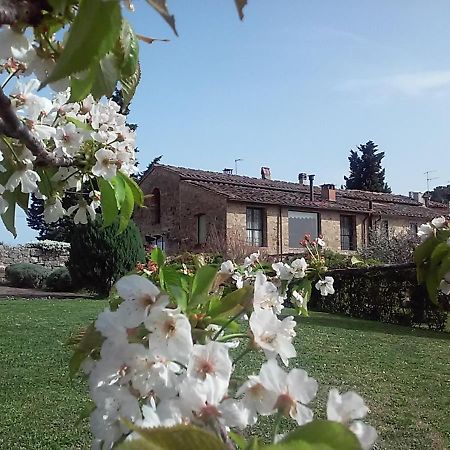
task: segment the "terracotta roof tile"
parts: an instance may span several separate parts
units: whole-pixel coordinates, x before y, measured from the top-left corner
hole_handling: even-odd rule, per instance
[[[401,195],[353,190],[336,189],[336,202],[323,201],[320,195],[321,191],[320,187],[314,187],[315,200],[311,201],[309,197],[309,186],[291,182],[261,179],[238,175],[232,175],[214,172],[164,165],[154,165],[177,173],[181,179],[191,184],[199,186],[226,197],[231,201],[237,201],[261,204],[267,204],[317,209],[339,210],[340,211],[373,213],[391,216],[402,216],[423,219],[430,219],[437,215],[436,208],[440,208],[440,204],[433,205],[432,208],[428,208],[411,198]],[[371,202],[372,210],[369,209],[369,201]]]

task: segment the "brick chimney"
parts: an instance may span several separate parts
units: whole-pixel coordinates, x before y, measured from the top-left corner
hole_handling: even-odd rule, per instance
[[[307,174],[305,173],[299,173],[298,176],[298,180],[300,184],[305,184],[305,182],[307,179]]]
[[[224,168],[223,170],[223,174],[230,175],[234,174],[233,173],[233,169],[229,168]]]
[[[429,207],[430,202],[431,198],[431,194],[429,192],[425,192],[422,196],[424,203],[425,207]]]
[[[269,167],[261,167],[261,178],[267,180],[271,180],[271,171]]]
[[[333,202],[337,201],[336,200],[336,188],[334,184],[324,184],[322,185],[321,186],[321,196],[322,200]]]

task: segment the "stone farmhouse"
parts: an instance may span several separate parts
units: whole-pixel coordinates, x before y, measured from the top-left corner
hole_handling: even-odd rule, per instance
[[[400,195],[351,190],[336,189],[332,183],[314,187],[314,175],[299,174],[299,183],[271,180],[270,168],[262,167],[260,179],[232,174],[229,169],[221,173],[156,164],[143,176],[140,185],[146,197],[146,206],[135,213],[135,219],[146,242],[161,246],[170,254],[181,250],[198,251],[218,248],[222,250],[233,243],[239,242],[252,248],[259,248],[267,254],[276,256],[298,253],[303,250],[300,243],[306,233],[315,238],[322,234],[329,248],[342,252],[353,252],[368,242],[370,229],[376,229],[388,236],[408,230],[417,231],[418,226],[436,216],[448,213],[448,205],[432,202],[417,193],[410,193],[409,197]]]

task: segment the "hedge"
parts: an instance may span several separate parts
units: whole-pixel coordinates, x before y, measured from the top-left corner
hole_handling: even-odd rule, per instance
[[[413,326],[426,326],[431,329],[444,330],[448,319],[449,303],[449,296],[440,295],[440,307],[433,304],[429,299],[425,288],[417,283],[415,264],[400,264],[402,265],[379,266],[364,268],[353,268],[333,270],[326,273],[334,278],[335,294],[325,297],[321,297],[318,291],[314,290],[309,306],[312,309],[326,312],[343,314],[347,316],[389,323]]]

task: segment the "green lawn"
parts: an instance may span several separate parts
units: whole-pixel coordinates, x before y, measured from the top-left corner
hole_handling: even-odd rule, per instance
[[[299,358],[290,365],[303,367],[321,383],[317,403],[318,409],[324,410],[326,392],[331,385],[343,390],[353,389],[362,394],[371,408],[370,423],[376,426],[381,436],[378,447],[389,449],[447,449],[450,445],[450,335],[313,313],[311,318],[300,320],[296,342]],[[105,302],[93,300],[0,300],[0,359],[2,366],[0,373],[0,449],[89,449],[89,436],[87,424],[75,426],[78,413],[87,403],[86,391],[82,381],[69,382],[66,368],[69,352],[64,344],[72,330],[88,322],[105,306]],[[249,357],[238,367],[242,375],[258,366],[258,358]],[[268,421],[262,421],[260,432],[270,434]]]

